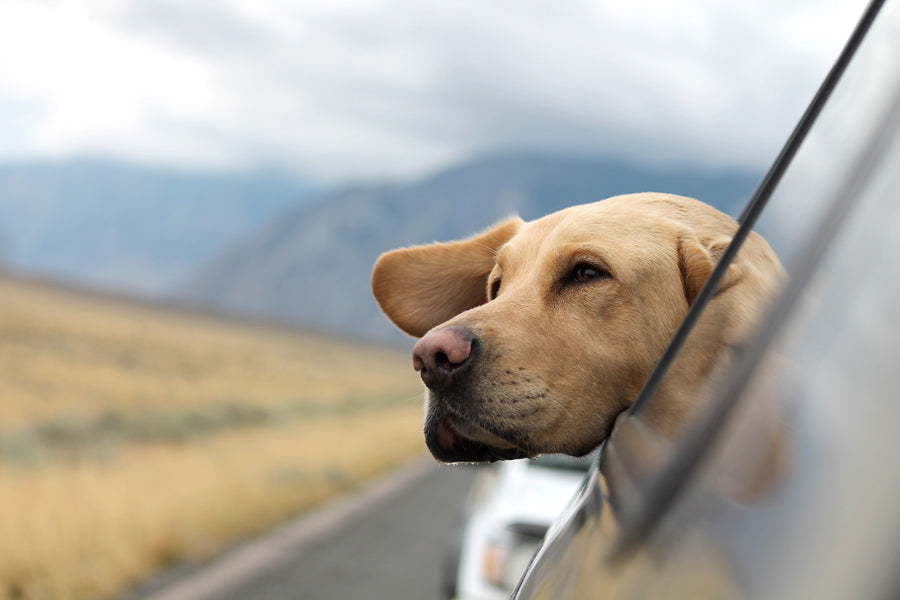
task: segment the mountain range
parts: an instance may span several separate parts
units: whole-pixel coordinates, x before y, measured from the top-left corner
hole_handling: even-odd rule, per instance
[[[413,182],[348,188],[323,194],[308,203],[282,213],[261,228],[237,240],[213,258],[172,295],[176,300],[196,306],[207,306],[235,314],[308,325],[359,338],[392,343],[404,339],[380,313],[369,292],[370,270],[379,253],[399,246],[462,238],[514,213],[530,220],[571,205],[599,200],[617,194],[648,191],[671,192],[701,199],[736,217],[758,181],[760,173],[745,171],[717,171],[683,168],[661,169],[607,159],[531,154],[507,154],[480,158]]]
[[[369,285],[371,267],[380,253],[395,247],[466,237],[513,213],[531,220],[568,206],[635,191],[665,191],[699,198],[736,217],[758,181],[760,173],[679,168],[666,169],[601,158],[522,153],[483,156],[413,181],[351,186],[322,192],[310,184],[274,173],[230,174],[151,168],[96,161],[0,165],[0,268],[197,308],[282,323],[379,342],[399,342],[405,339],[381,314],[371,297]]]
[[[107,162],[84,161],[29,163],[0,166],[0,263],[15,270],[108,290],[154,296],[173,290],[232,241],[252,232],[287,209],[299,207],[311,186],[276,173],[226,174],[142,167]]]

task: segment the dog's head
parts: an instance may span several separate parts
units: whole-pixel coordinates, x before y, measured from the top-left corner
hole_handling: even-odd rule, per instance
[[[399,328],[419,339],[414,348],[413,364],[427,386],[426,443],[436,459],[447,462],[512,459],[550,452],[584,455],[606,438],[617,415],[630,405],[735,231],[735,221],[699,201],[663,194],[636,194],[573,207],[528,223],[514,217],[466,240],[393,250],[379,257],[373,272],[373,293],[385,313]],[[667,392],[671,397],[651,417],[665,430],[676,426],[701,382],[711,368],[714,354],[743,334],[780,277],[780,265],[765,241],[753,234],[729,270],[709,308],[717,315],[715,324],[702,330],[679,367],[682,383]]]

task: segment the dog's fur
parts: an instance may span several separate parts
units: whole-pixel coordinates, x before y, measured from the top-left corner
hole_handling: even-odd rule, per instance
[[[383,254],[373,268],[373,294],[388,317],[402,330],[417,337],[451,328],[465,332],[471,342],[471,354],[451,385],[427,390],[426,442],[437,459],[449,462],[516,458],[551,452],[585,455],[607,437],[617,415],[630,405],[738,227],[732,219],[700,201],[671,195],[647,193],[619,196],[591,204],[572,207],[531,222],[512,218],[466,240],[400,249]],[[669,435],[682,423],[720,354],[748,334],[761,309],[783,278],[783,268],[764,238],[751,234],[721,283],[696,330],[646,413],[649,424]]]

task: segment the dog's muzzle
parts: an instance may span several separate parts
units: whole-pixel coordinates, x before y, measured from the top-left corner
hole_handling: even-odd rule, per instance
[[[471,373],[480,353],[479,340],[472,330],[462,326],[455,325],[446,328],[430,331],[417,342],[413,350],[413,364],[428,389],[431,400],[425,426],[426,444],[435,458],[443,462],[483,462],[526,457],[530,455],[513,443],[463,415],[471,413]]]

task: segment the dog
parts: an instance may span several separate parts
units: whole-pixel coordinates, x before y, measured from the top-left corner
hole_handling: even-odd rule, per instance
[[[425,441],[434,458],[443,462],[477,462],[530,457],[547,452],[584,456],[608,437],[616,417],[630,406],[738,227],[732,218],[697,200],[668,194],[647,193],[618,196],[594,203],[570,207],[528,223],[515,216],[465,240],[397,249],[380,255],[372,271],[372,292],[385,315],[403,331],[419,339],[413,349],[413,365],[426,386]],[[746,338],[785,274],[776,254],[760,235],[751,233],[718,287],[701,320],[644,415],[651,426],[670,437],[684,421],[720,355]]]

